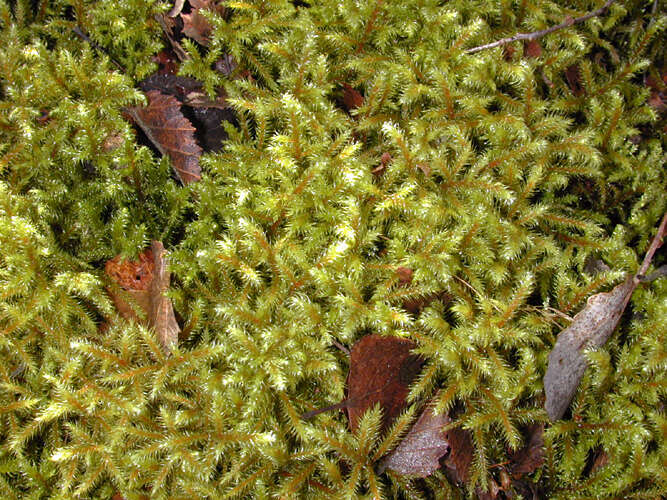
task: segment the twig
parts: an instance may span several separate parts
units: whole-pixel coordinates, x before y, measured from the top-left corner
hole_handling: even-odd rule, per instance
[[[509,37],[487,44],[468,49],[464,53],[475,53],[487,49],[493,48],[517,41],[522,40],[533,40],[542,37],[555,31],[581,23],[593,17],[599,16],[604,13],[615,0],[608,0],[602,7],[583,16],[577,18],[573,18],[569,16],[560,24],[544,30],[528,33],[519,33],[511,37]]]
[[[115,59],[106,49],[98,44],[93,40],[76,24],[72,29],[75,34],[80,38],[92,46],[93,48],[102,52],[109,57],[110,61],[122,72],[125,72],[125,69],[122,64]]]
[[[651,243],[643,261],[635,277],[636,281],[640,281],[650,266],[653,256],[657,250],[662,244],[662,240],[665,235],[667,228],[667,211],[663,217],[657,232]]]

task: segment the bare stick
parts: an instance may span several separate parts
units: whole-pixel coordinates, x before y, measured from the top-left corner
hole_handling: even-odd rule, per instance
[[[573,25],[581,23],[593,17],[599,16],[604,13],[615,0],[608,0],[602,7],[583,16],[577,18],[573,18],[569,16],[560,24],[544,30],[528,33],[519,33],[513,36],[502,39],[495,42],[465,50],[465,52],[471,54],[487,49],[493,48],[517,41],[522,40],[533,40],[539,38],[556,31]]]
[[[124,73],[125,69],[122,64],[115,59],[106,49],[98,44],[93,40],[76,24],[72,29],[72,30],[78,37],[92,46],[93,48],[102,52],[109,57],[110,61],[121,71]]]
[[[662,244],[662,240],[665,235],[667,227],[667,213],[665,213],[657,232],[651,243],[643,261],[635,277],[639,282],[640,277],[644,276],[650,265],[653,257],[656,251]]]

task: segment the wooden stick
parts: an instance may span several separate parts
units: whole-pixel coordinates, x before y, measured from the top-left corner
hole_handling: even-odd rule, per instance
[[[519,33],[511,37],[509,37],[487,44],[468,49],[464,52],[471,54],[487,49],[493,48],[520,40],[533,40],[539,38],[556,31],[573,25],[581,23],[591,18],[603,14],[615,0],[608,0],[602,7],[583,16],[577,18],[573,18],[569,16],[560,24],[544,30],[528,33]]]

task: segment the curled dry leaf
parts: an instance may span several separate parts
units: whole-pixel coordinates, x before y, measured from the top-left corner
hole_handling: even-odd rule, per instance
[[[105,273],[124,291],[120,293],[112,288],[108,289],[113,301],[120,315],[125,318],[140,321],[154,329],[162,347],[169,352],[177,342],[180,329],[176,321],[171,301],[165,294],[170,282],[170,274],[167,268],[166,252],[161,242],[153,241],[151,247],[140,254],[137,261],[121,260],[119,255],[105,264]],[[140,318],[135,309],[126,299],[136,303],[137,308],[142,312],[145,319]]]
[[[146,93],[149,103],[147,107],[135,107],[127,108],[127,112],[161,153],[170,157],[174,168],[180,180],[185,184],[198,180],[202,177],[199,162],[202,151],[201,147],[196,143],[194,135],[195,129],[180,111],[180,103],[172,96],[165,95],[156,90],[151,90]]]
[[[546,397],[545,406],[549,418],[553,421],[561,418],[570,404],[585,370],[587,366],[583,351],[588,348],[597,348],[602,347],[616,327],[627,305],[634,290],[648,269],[655,251],[661,246],[667,224],[667,213],[666,213],[637,274],[628,278],[609,292],[596,294],[588,299],[586,307],[577,314],[570,325],[558,335],[556,344],[549,356],[548,367],[544,379]]]
[[[450,447],[442,428],[451,421],[447,414],[433,414],[433,406],[429,404],[401,442],[382,462],[378,469],[381,474],[386,468],[401,474],[424,477],[431,474],[440,467],[439,459],[446,454]]]
[[[193,10],[188,14],[181,14],[183,21],[183,33],[188,37],[193,39],[202,45],[208,46],[210,42],[210,34],[214,28],[210,22],[201,12],[208,10],[224,14],[225,10],[223,2],[212,0],[190,0],[190,4]]]

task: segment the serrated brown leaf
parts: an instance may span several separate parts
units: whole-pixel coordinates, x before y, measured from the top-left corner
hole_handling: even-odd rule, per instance
[[[161,153],[170,157],[173,166],[180,180],[185,184],[198,180],[202,177],[199,162],[202,151],[201,147],[196,143],[194,135],[195,129],[180,111],[180,103],[172,96],[165,95],[154,89],[146,93],[149,103],[147,107],[135,107],[127,108],[127,112]]]
[[[183,111],[196,129],[196,137],[204,151],[219,151],[228,137],[223,123],[227,122],[236,125],[237,121],[235,112],[228,104],[223,90],[220,90],[215,99],[211,100],[203,89],[203,84],[197,80],[186,77],[164,74],[155,74],[140,82],[139,86],[145,92],[158,90],[161,94],[174,96],[184,107]]]
[[[434,415],[431,403],[424,410],[417,421],[396,448],[382,461],[379,470],[389,469],[395,472],[412,476],[427,477],[440,467],[439,459],[446,454],[450,447],[442,428],[451,421],[447,414]]]
[[[176,321],[171,301],[165,294],[170,282],[170,274],[168,270],[164,247],[161,242],[153,241],[151,247],[140,254],[136,261],[121,260],[119,255],[105,264],[105,272],[122,290],[108,288],[109,293],[120,315],[125,318],[139,321],[154,329],[160,343],[166,352],[170,351],[177,342],[180,329]],[[131,303],[136,303],[137,308],[142,311],[145,318],[141,318]]]
[[[348,376],[348,386],[347,411],[350,427],[354,432],[358,427],[359,421],[363,413],[379,402],[383,412],[383,430],[387,429],[395,419],[407,406],[406,400],[410,385],[421,369],[423,362],[422,358],[409,352],[416,346],[411,340],[394,337],[388,337],[374,334],[365,336],[352,347],[350,358],[350,368]]]
[[[544,379],[544,384],[546,397],[545,406],[549,418],[553,421],[561,418],[569,406],[587,366],[587,361],[583,352],[587,348],[595,349],[603,346],[616,327],[627,305],[634,290],[648,269],[655,251],[661,246],[667,224],[667,212],[663,217],[657,233],[653,239],[642,264],[635,275],[627,277],[625,281],[609,292],[596,294],[589,298],[585,307],[576,314],[571,324],[558,335],[556,343],[548,358],[548,367]]]

